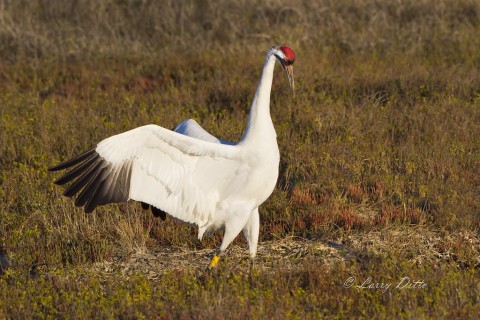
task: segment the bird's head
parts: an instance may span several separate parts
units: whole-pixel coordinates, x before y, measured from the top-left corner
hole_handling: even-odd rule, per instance
[[[293,64],[295,60],[295,54],[291,48],[284,46],[275,46],[271,48],[272,55],[273,53],[276,59],[281,65],[286,72],[288,77],[289,82],[292,89],[294,92],[294,83],[293,68]]]

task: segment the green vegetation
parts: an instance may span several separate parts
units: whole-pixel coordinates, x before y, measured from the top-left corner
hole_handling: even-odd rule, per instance
[[[0,4],[0,262],[0,318],[172,318],[295,318],[476,318],[480,309],[480,3],[472,0],[375,1],[371,0],[299,2],[278,0],[259,5],[254,1],[162,1],[75,1],[66,6],[63,1],[5,1]],[[204,273],[210,251],[221,243],[219,234],[198,243],[196,229],[169,219],[160,221],[134,203],[106,206],[86,215],[52,183],[56,177],[46,168],[91,147],[104,138],[151,122],[169,128],[191,116],[214,135],[235,141],[241,137],[266,50],[273,44],[287,44],[295,50],[296,96],[292,96],[285,76],[277,66],[272,95],[272,114],[282,155],[279,184],[271,197],[261,208],[261,245],[255,267],[250,270],[245,241],[239,237],[216,272]],[[425,288],[394,288],[405,277],[428,284]],[[393,284],[388,290],[356,288],[369,278],[374,283]],[[8,256],[9,268],[3,271],[3,258]],[[344,286],[352,276],[356,280],[351,288]]]

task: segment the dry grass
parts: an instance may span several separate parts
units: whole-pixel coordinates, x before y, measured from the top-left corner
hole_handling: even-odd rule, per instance
[[[313,1],[291,1],[275,0],[259,4],[254,0],[220,1],[166,1],[108,0],[95,2],[82,0],[66,4],[61,1],[21,1],[3,1],[0,8],[0,52],[5,58],[13,60],[23,57],[70,59],[87,56],[148,56],[152,54],[176,54],[182,50],[194,52],[216,49],[224,53],[243,48],[253,49],[257,52],[274,43],[287,43],[296,48],[314,48],[324,53],[353,55],[375,52],[381,55],[388,53],[421,54],[454,60],[461,58],[458,53],[469,55],[472,60],[479,59],[475,55],[479,41],[475,35],[479,24],[480,4],[474,0],[422,0],[390,1],[356,0],[347,3],[327,0]]]
[[[259,5],[251,1],[184,2],[112,1],[96,3],[81,0],[66,6],[62,1],[3,1],[0,5],[0,268],[0,318],[373,318],[473,318],[480,313],[479,261],[480,189],[480,77],[480,6],[477,1],[424,0],[420,1],[272,1]],[[271,198],[261,207],[261,240],[256,268],[250,269],[244,239],[237,239],[217,272],[207,275],[202,271],[212,249],[220,244],[221,233],[199,243],[195,229],[172,220],[160,221],[134,203],[106,206],[89,215],[83,213],[52,184],[54,177],[46,167],[90,147],[105,137],[151,122],[169,128],[191,116],[212,133],[230,140],[240,139],[266,50],[274,43],[291,45],[297,53],[295,99],[279,69],[272,91],[272,112],[282,156],[279,183]],[[393,283],[406,276],[427,282],[427,289],[377,291],[344,287],[344,282],[351,277]]]

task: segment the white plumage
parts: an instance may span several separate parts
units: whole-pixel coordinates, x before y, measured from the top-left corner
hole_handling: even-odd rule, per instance
[[[191,119],[187,119],[176,127],[174,131],[185,135],[209,142],[225,144],[230,145],[234,145],[234,143],[220,139],[212,135],[202,128],[195,120]]]
[[[108,138],[102,141],[92,150],[52,168],[52,172],[70,167],[75,167],[55,182],[60,185],[73,181],[64,194],[69,197],[80,193],[74,203],[78,206],[84,206],[86,212],[92,211],[97,205],[132,200],[140,201],[155,207],[185,222],[197,225],[199,229],[199,239],[208,231],[214,231],[224,226],[225,234],[218,253],[223,252],[238,234],[243,230],[248,242],[251,258],[256,254],[259,229],[258,207],[271,195],[277,181],[280,156],[276,139],[276,135],[270,115],[270,95],[275,61],[279,61],[285,70],[293,87],[293,64],[295,57],[291,48],[275,46],[269,50],[249,115],[247,128],[241,141],[236,144],[218,139],[207,132],[192,119],[184,121],[173,131],[154,125],[146,125]],[[219,260],[216,255],[211,267]]]

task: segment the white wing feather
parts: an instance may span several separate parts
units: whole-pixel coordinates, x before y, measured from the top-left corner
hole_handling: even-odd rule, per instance
[[[242,178],[240,169],[246,165],[241,161],[239,150],[230,146],[196,139],[191,137],[179,134],[155,125],[147,125],[103,140],[97,145],[96,152],[106,161],[116,167],[131,166],[131,172],[129,198],[135,200],[145,202],[158,208],[181,220],[201,226],[207,224],[222,199],[228,198],[228,193],[236,189],[233,185],[245,183],[246,176]]]
[[[210,142],[223,144],[230,145],[234,145],[234,143],[220,139],[212,135],[200,126],[195,120],[191,119],[187,119],[178,125],[173,131],[201,140]]]

